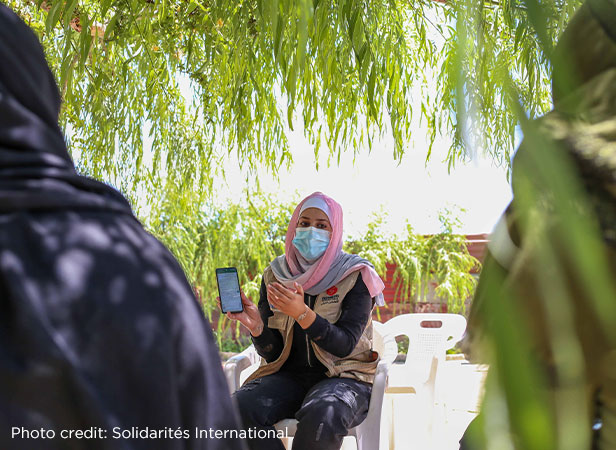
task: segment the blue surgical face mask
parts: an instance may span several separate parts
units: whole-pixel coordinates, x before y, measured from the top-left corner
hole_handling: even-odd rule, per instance
[[[310,261],[316,260],[325,253],[330,241],[330,234],[327,230],[318,229],[314,227],[307,227],[305,228],[296,228],[295,238],[292,241],[294,245],[303,257]]]

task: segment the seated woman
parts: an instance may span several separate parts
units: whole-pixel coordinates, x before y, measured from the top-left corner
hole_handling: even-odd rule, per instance
[[[363,421],[367,414],[378,355],[372,350],[372,327],[371,314],[375,304],[383,305],[383,282],[367,260],[342,252],[342,209],[338,203],[321,193],[314,193],[302,201],[294,211],[286,235],[286,253],[273,261],[263,274],[258,308],[242,294],[245,310],[240,313],[228,313],[228,317],[239,321],[250,330],[256,350],[265,360],[261,366],[234,395],[245,427],[267,430],[280,420],[294,417],[299,421],[292,449],[339,449],[349,430]],[[279,439],[249,439],[250,449],[284,449]]]

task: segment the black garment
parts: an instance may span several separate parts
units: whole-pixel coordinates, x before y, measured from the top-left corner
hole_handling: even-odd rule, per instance
[[[103,183],[78,175],[66,149],[63,136],[58,125],[58,115],[60,108],[60,95],[50,70],[46,63],[40,44],[30,29],[14,14],[0,3],[0,212],[27,210],[45,210],[75,207],[119,212],[132,215],[129,205],[119,192]]]
[[[370,316],[374,303],[360,273],[356,283],[343,299],[341,307],[341,315],[335,324],[330,323],[318,314],[313,324],[305,330],[298,323],[294,323],[292,347],[289,357],[281,370],[289,370],[301,373],[307,371],[324,373],[326,369],[316,357],[311,345],[307,345],[309,339],[331,354],[340,357],[344,357],[350,354],[355,347],[364,330]],[[267,327],[268,320],[273,314],[267,300],[267,293],[265,285],[262,281],[258,306],[260,314],[265,326],[262,334],[253,340],[257,352],[269,362],[274,361],[282,353],[283,341],[280,332]],[[304,298],[307,305],[313,308],[316,297],[305,294]]]
[[[106,185],[77,175],[56,122],[61,99],[36,37],[10,10],[0,4],[0,449],[242,449],[243,443],[235,439],[196,439],[194,429],[236,429],[237,423],[212,333],[176,260],[132,215],[129,205],[119,193]],[[27,431],[44,429],[55,433],[55,439],[27,439],[23,433],[12,436],[13,426]],[[61,439],[62,430],[97,431],[98,439]],[[122,431],[129,433],[155,432],[160,438],[115,438]],[[180,437],[169,433],[180,430]]]
[[[280,420],[293,417],[299,421],[292,448],[294,450],[339,450],[349,429],[361,423],[367,415],[371,391],[371,384],[347,378],[321,378],[315,374],[298,377],[295,373],[281,372],[253,380],[242,387],[235,394],[245,429],[253,429],[265,435],[272,432],[274,424]],[[248,440],[250,450],[284,450],[281,440],[275,438],[257,439]]]

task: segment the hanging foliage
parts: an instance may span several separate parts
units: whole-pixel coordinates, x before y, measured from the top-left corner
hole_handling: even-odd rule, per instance
[[[301,125],[318,155],[324,143],[328,153],[338,159],[343,151],[357,151],[363,143],[369,145],[383,133],[390,132],[394,139],[393,158],[400,160],[411,142],[413,111],[428,126],[430,143],[442,135],[454,138],[447,160],[451,166],[468,151],[488,151],[500,162],[508,163],[517,120],[504,92],[507,73],[522,87],[522,105],[532,116],[549,108],[548,62],[529,23],[524,4],[514,0],[475,2],[456,1],[338,0],[243,0],[232,2],[220,0],[10,0],[6,2],[39,34],[65,100],[61,119],[80,170],[118,186],[139,210],[145,204],[137,200],[147,192],[160,197],[170,181],[200,196],[209,192],[218,164],[233,152],[245,168],[266,167],[273,171],[293,160],[286,137],[289,130]],[[552,43],[579,2],[551,1],[545,7],[550,25],[543,39]],[[470,124],[466,111],[475,113]]]

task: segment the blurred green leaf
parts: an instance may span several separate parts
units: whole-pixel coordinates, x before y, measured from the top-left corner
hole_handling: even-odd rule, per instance
[[[45,25],[46,27],[47,33],[50,33],[51,31],[59,21],[63,8],[62,8],[64,4],[62,0],[56,0],[52,5],[48,13],[47,18]]]

